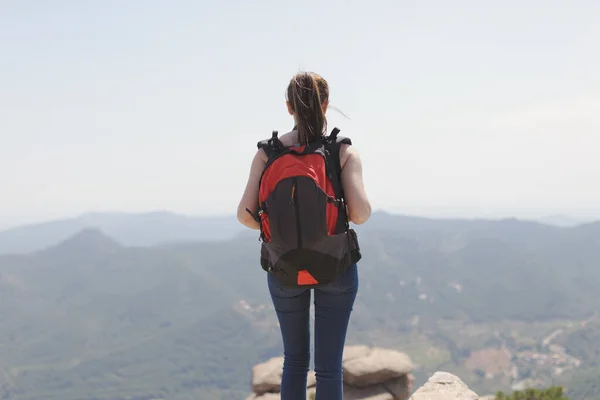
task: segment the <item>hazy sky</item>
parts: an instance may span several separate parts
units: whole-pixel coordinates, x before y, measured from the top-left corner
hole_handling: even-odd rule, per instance
[[[331,102],[351,118],[329,111],[330,126],[339,126],[362,154],[368,191],[375,207],[420,214],[562,213],[600,215],[600,142],[600,0],[507,0],[503,2],[474,0],[299,1],[107,0],[0,0],[0,226],[93,211],[131,211],[166,210],[195,214],[233,214],[242,191],[257,141],[270,135],[271,129],[288,130],[293,125],[284,105],[284,92],[290,77],[302,68],[321,73],[331,84]]]

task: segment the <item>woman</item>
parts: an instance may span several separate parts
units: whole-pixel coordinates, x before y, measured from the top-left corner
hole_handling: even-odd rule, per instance
[[[314,287],[315,321],[315,348],[316,400],[337,400],[343,398],[342,370],[342,358],[348,323],[358,288],[357,266],[355,262],[335,282]],[[284,349],[284,365],[281,386],[281,400],[305,400],[310,356],[310,336],[309,332],[311,289],[285,286],[272,274],[267,274],[269,291],[279,320]],[[283,146],[305,145],[323,137],[327,128],[325,115],[329,105],[329,87],[325,79],[315,73],[301,72],[292,78],[287,89],[287,108],[295,123],[294,129],[279,138]],[[349,222],[362,225],[371,216],[371,206],[364,189],[360,156],[354,148],[346,143],[339,147],[340,179]],[[255,214],[259,208],[259,183],[268,158],[264,150],[259,148],[253,159],[245,191],[239,204],[237,215],[240,222],[253,229],[260,229],[260,223]]]

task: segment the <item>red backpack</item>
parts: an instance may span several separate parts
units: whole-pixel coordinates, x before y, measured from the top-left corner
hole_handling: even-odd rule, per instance
[[[306,145],[283,146],[276,130],[270,139],[258,142],[258,148],[264,150],[268,157],[259,185],[259,208],[253,216],[260,223],[261,265],[263,269],[277,277],[284,286],[309,287],[330,283],[340,277],[347,268],[362,259],[356,233],[349,226],[340,178],[341,169],[339,155],[341,144],[353,144],[349,138],[338,137],[339,129],[335,128],[331,134]]]

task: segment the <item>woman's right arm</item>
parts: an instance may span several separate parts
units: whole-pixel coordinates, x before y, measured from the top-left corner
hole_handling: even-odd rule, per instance
[[[358,152],[354,147],[347,145],[342,145],[340,152],[340,163],[342,167],[341,178],[341,183],[343,188],[348,211],[348,219],[355,224],[359,225],[365,223],[369,218],[371,214],[371,206],[365,190],[363,181],[362,164],[360,156]]]

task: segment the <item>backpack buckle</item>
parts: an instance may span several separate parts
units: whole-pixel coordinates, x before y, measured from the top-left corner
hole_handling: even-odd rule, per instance
[[[278,132],[279,131],[275,130],[272,132],[272,136],[267,142],[269,146],[273,147],[274,150],[280,150],[284,147],[283,144],[278,137]]]

